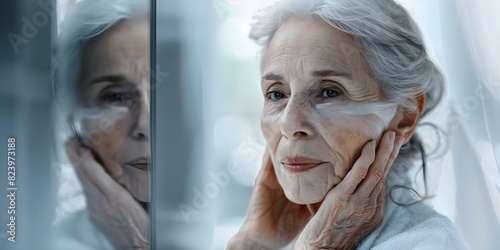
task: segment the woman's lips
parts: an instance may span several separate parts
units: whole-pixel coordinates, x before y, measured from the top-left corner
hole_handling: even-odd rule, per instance
[[[149,167],[149,163],[147,159],[145,158],[140,158],[133,161],[126,163],[126,164],[131,166],[142,170],[147,171]]]
[[[282,162],[285,168],[291,172],[297,173],[304,172],[321,164],[324,163],[324,162],[309,158],[303,157],[292,157],[288,158],[285,158]]]

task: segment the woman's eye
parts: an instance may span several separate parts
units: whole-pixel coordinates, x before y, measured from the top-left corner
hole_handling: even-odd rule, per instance
[[[323,90],[322,91],[322,97],[336,97],[342,94],[338,91],[333,89],[325,89]]]
[[[106,102],[107,103],[112,103],[114,104],[119,103],[123,103],[131,98],[129,94],[121,93],[110,93],[102,96],[102,101]]]
[[[276,91],[271,91],[269,92],[268,93],[268,98],[272,100],[278,100],[284,97],[284,94],[280,92]]]

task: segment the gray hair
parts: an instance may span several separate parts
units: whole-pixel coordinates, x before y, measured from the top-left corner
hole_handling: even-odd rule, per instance
[[[411,100],[416,96],[425,93],[426,101],[422,117],[430,111],[438,104],[442,97],[444,89],[444,80],[442,74],[428,57],[418,27],[403,7],[391,0],[282,0],[259,12],[255,15],[250,34],[250,38],[263,45],[263,55],[278,28],[289,18],[296,16],[309,16],[317,18],[337,29],[353,36],[355,41],[355,47],[362,50],[365,58],[365,62],[370,74],[378,81],[384,99],[408,110],[415,110],[416,106]],[[392,169],[386,184],[392,183],[393,180],[406,175],[415,158],[421,158],[425,182],[425,173],[426,157],[422,142],[415,134],[402,149],[394,164],[399,166]]]
[[[77,107],[76,88],[80,75],[82,60],[82,51],[88,43],[121,21],[138,16],[147,16],[149,13],[149,1],[143,0],[81,0],[67,12],[66,17],[61,26],[61,31],[56,49],[58,66],[56,80],[54,86],[58,100],[64,107],[65,111],[70,111]]]

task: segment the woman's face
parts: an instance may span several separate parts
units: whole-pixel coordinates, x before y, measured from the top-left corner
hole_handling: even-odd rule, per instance
[[[83,53],[81,76],[78,88],[82,104],[82,109],[93,108],[98,114],[82,120],[81,130],[87,131],[89,142],[108,173],[118,182],[127,188],[130,193],[138,200],[144,202],[148,201],[148,178],[149,156],[148,152],[149,132],[149,79],[148,75],[149,55],[149,24],[146,18],[138,18],[123,21],[119,23],[85,46]]]
[[[363,146],[372,139],[380,139],[382,132],[393,126],[392,120],[396,112],[396,105],[383,103],[378,83],[371,77],[366,68],[362,54],[354,47],[354,38],[316,19],[307,17],[293,17],[280,26],[269,45],[263,64],[262,90],[265,97],[265,102],[261,118],[261,127],[266,140],[278,180],[288,199],[299,204],[313,204],[323,200],[327,192],[340,182],[346,175],[359,155]]]

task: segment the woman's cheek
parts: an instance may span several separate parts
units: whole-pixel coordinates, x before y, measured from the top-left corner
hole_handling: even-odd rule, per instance
[[[328,118],[318,119],[319,126],[317,126],[318,130],[322,138],[327,142],[328,152],[324,149],[316,149],[319,151],[324,152],[330,155],[326,156],[333,161],[332,162],[336,174],[335,179],[335,184],[338,184],[347,174],[351,169],[353,165],[360,153],[364,143],[370,141],[369,136],[364,129],[358,129],[359,121],[350,117],[345,117],[343,122],[338,122],[339,120],[335,119],[336,122]]]
[[[120,159],[117,159],[120,151],[121,145],[124,141],[121,137],[115,136],[111,134],[106,134],[102,142],[94,146],[93,147],[96,153],[103,162],[103,166],[113,179],[122,175],[123,171],[123,167],[121,164]]]
[[[118,123],[106,131],[99,131],[91,135],[91,143],[94,148],[101,153],[105,154],[109,156],[113,155],[113,157],[122,145],[127,137],[125,126],[122,121],[122,123]]]
[[[269,146],[277,144],[278,141],[281,136],[281,131],[279,125],[280,114],[274,110],[266,106],[265,106],[261,116],[261,130],[266,141],[268,145]]]
[[[267,143],[266,144],[266,149],[269,154],[271,158],[271,160],[275,166],[276,166],[274,162],[277,149],[280,137],[275,135],[272,131],[268,131],[271,133],[265,133],[267,132],[263,130],[263,133]]]
[[[107,125],[105,130],[98,129],[94,127],[94,129],[88,131],[93,131],[89,138],[91,146],[103,162],[104,166],[106,170],[113,178],[122,174],[123,170],[120,159],[118,159],[120,150],[124,147],[125,140],[127,139],[129,128],[128,123],[129,125],[128,119],[124,119],[120,120],[116,120],[114,124]],[[98,122],[94,120],[93,125],[98,124]],[[88,129],[92,129],[91,127],[87,127]],[[104,126],[100,126],[101,128]]]

